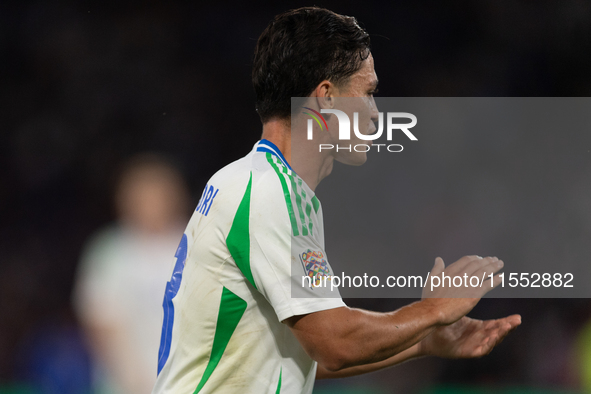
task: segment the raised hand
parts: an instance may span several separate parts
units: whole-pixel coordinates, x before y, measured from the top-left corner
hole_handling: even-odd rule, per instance
[[[445,325],[453,323],[465,316],[478,302],[484,295],[498,285],[500,281],[496,275],[491,282],[490,275],[499,271],[504,265],[503,261],[495,257],[465,256],[446,268],[442,259],[438,257],[431,272],[429,280],[423,289],[422,299],[433,305],[439,316],[439,323]],[[473,277],[478,280],[472,282]],[[481,278],[485,278],[484,283]],[[456,286],[459,282],[460,286]]]

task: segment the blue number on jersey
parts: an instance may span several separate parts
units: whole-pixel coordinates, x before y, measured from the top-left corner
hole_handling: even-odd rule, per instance
[[[166,362],[170,352],[173,323],[174,323],[174,311],[173,298],[177,295],[180,285],[187,255],[187,237],[184,233],[177,250],[175,256],[177,258],[171,279],[167,284],[163,301],[164,317],[159,351],[158,360],[158,374],[159,374]]]

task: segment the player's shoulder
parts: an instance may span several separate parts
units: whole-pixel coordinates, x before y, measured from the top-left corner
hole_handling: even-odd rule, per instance
[[[273,146],[272,151],[263,143],[260,140],[254,147],[249,154],[227,165],[215,173],[210,179],[210,183],[216,183],[232,185],[250,183],[252,187],[267,189],[277,189],[282,191],[282,182],[290,183],[290,178],[294,175],[289,166],[277,148]]]
[[[277,189],[283,193],[288,192],[295,175],[287,161],[280,150],[273,144],[266,140],[261,140],[256,146],[256,153],[253,157],[253,165],[258,177],[259,186]]]
[[[214,195],[217,201],[242,199],[246,192],[251,196],[251,204],[285,204],[285,198],[290,195],[291,185],[291,178],[294,174],[281,154],[273,145],[273,150],[268,149],[266,145],[258,142],[247,155],[225,166],[216,172],[208,181],[203,193],[202,201],[213,201]]]

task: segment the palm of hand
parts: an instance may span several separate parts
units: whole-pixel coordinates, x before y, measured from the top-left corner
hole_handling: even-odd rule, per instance
[[[442,326],[436,329],[420,343],[422,353],[445,358],[465,358],[480,357],[489,353],[497,344],[501,342],[508,333],[521,323],[519,315],[514,315],[501,319],[483,321],[464,317],[452,324],[446,326]]]

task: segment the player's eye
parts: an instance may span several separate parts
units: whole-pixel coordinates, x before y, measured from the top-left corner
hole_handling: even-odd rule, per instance
[[[368,91],[369,95],[373,95],[372,96],[378,93],[379,91],[377,88],[373,90],[369,92]]]

